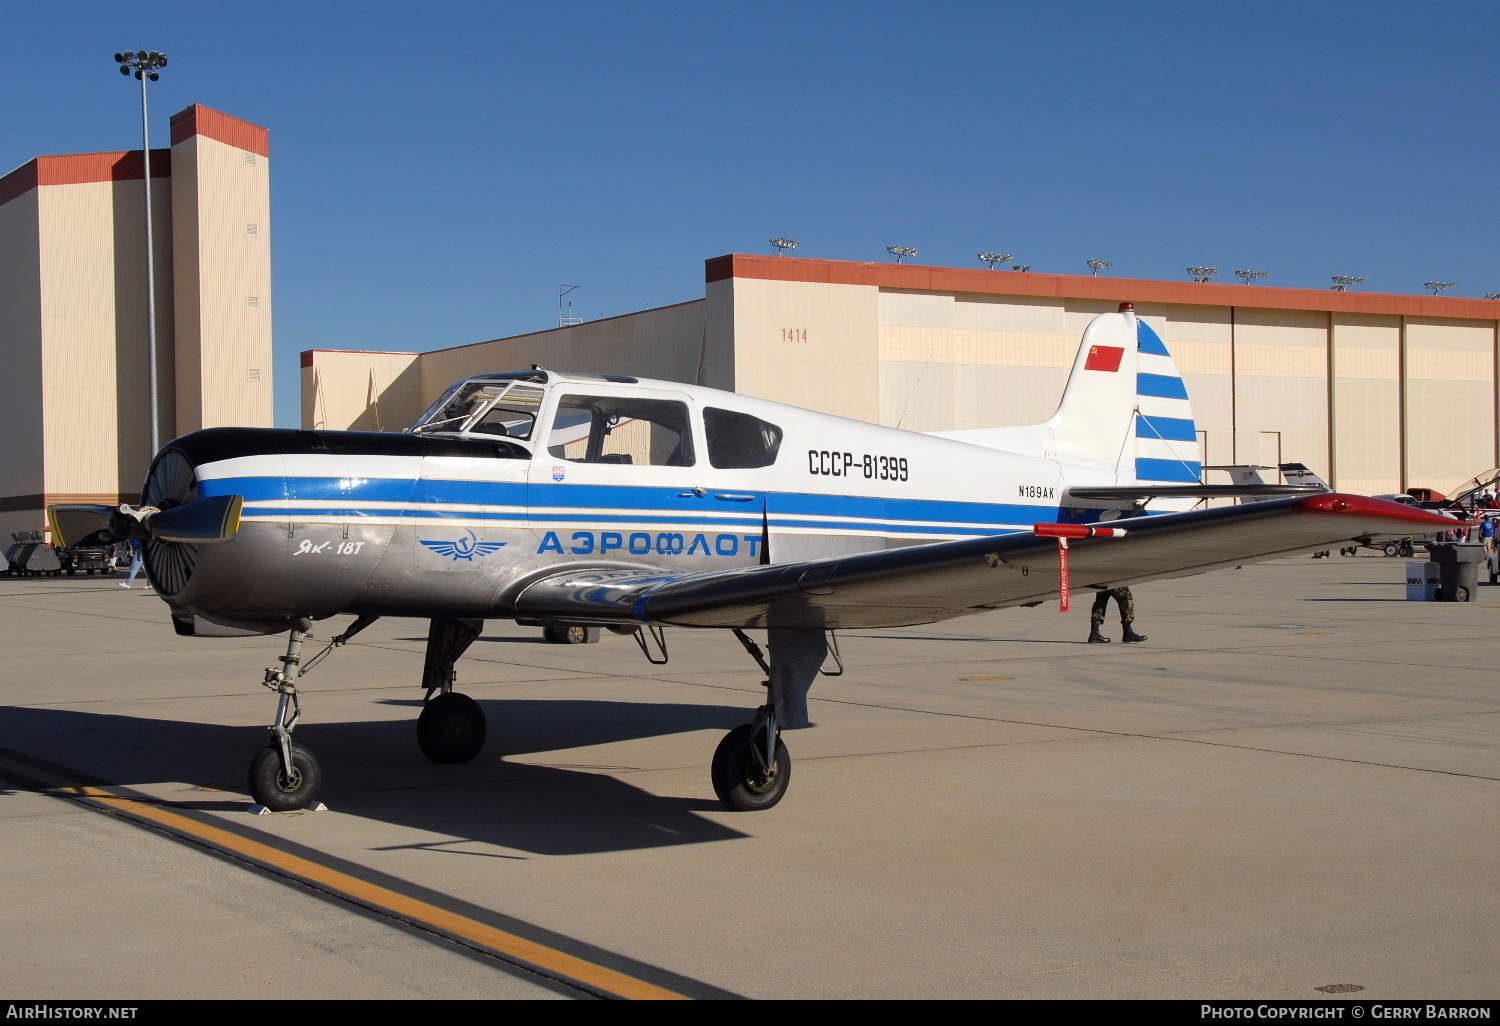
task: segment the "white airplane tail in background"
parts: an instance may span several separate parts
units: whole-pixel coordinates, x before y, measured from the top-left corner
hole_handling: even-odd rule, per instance
[[[937,435],[991,448],[1056,459],[1064,463],[1097,468],[1101,472],[1097,484],[1142,485],[1198,484],[1202,475],[1202,463],[1195,421],[1182,377],[1160,336],[1126,304],[1119,313],[1098,315],[1086,328],[1057,412],[1046,422],[1039,425],[941,432]]]

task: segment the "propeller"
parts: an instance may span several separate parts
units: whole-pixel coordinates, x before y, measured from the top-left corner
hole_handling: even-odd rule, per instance
[[[66,546],[96,544],[103,545],[132,539],[149,540],[194,545],[213,544],[231,540],[239,530],[244,497],[237,495],[200,498],[164,510],[151,506],[58,505],[48,507],[48,518],[54,544]]]

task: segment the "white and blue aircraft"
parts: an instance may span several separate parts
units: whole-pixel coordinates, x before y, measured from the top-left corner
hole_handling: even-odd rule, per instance
[[[319,658],[382,615],[430,619],[417,740],[434,762],[468,762],[485,743],[486,721],[478,704],[455,689],[455,663],[488,619],[632,633],[649,659],[666,660],[664,626],[731,630],[765,672],[770,696],[751,722],[727,734],[712,759],[713,789],[732,809],[768,809],[784,795],[792,771],[781,730],[808,726],[807,691],[836,649],[834,630],[916,625],[1069,595],[1069,581],[1098,590],[1369,539],[1441,530],[1449,522],[1425,510],[1313,488],[1202,485],[1197,433],[1183,380],[1161,338],[1126,305],[1087,326],[1057,413],[1045,424],[923,434],[869,424],[678,382],[533,370],[475,376],[455,384],[405,433],[213,428],[177,438],[155,455],[138,507],[60,506],[49,511],[56,544],[140,538],[150,580],[182,636],[217,637],[290,632],[282,669],[266,671],[279,702],[269,744],[252,761],[248,788],[259,803],[277,811],[307,807],[322,776],[313,755],[292,738],[300,714],[298,679]],[[301,651],[314,622],[345,612],[358,619],[304,666]],[[1282,496],[1255,504],[1191,510],[1205,496]],[[744,632],[767,629],[768,654]]]

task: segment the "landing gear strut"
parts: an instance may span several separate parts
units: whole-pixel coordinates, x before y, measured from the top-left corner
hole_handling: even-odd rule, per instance
[[[309,620],[301,620],[299,628],[290,631],[286,654],[280,657],[281,669],[267,668],[262,684],[278,695],[276,718],[270,728],[270,743],[255,756],[248,771],[248,790],[258,804],[271,811],[295,811],[312,805],[321,785],[321,768],[310,750],[293,742],[292,733],[301,715],[297,681],[334,649],[341,646],[378,618],[366,615],[360,617],[342,634],[331,640],[329,645],[303,665],[300,657],[304,642],[311,639]]]
[[[826,631],[772,628],[768,632],[770,658],[768,662],[760,647],[738,628],[733,633],[767,676],[768,702],[757,710],[753,722],[730,731],[717,746],[711,766],[711,778],[715,793],[727,806],[738,811],[757,811],[771,808],[781,800],[790,784],[792,761],[780,736],[781,730],[810,727],[805,697],[827,658],[832,655],[839,669],[826,675],[839,675],[843,670],[836,643]]]
[[[483,622],[478,620],[432,619],[430,627],[422,685],[426,691],[425,704],[417,725],[418,744],[425,756],[433,762],[441,764],[466,763],[475,758],[483,748],[487,733],[487,723],[482,709],[472,698],[454,691],[456,662],[482,631]]]
[[[291,811],[305,808],[313,802],[321,784],[321,769],[309,750],[292,743],[292,732],[300,718],[300,705],[296,683],[301,674],[301,646],[310,636],[306,630],[294,629],[290,633],[286,655],[279,657],[283,669],[268,668],[263,684],[278,694],[276,717],[270,728],[270,743],[256,755],[249,769],[248,788],[255,801],[271,811]]]

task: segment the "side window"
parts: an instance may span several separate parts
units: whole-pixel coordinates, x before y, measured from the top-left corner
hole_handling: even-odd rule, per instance
[[[578,395],[565,395],[560,398],[547,444],[548,451],[553,457],[575,462],[667,466],[692,466],[695,462],[687,405],[678,401]]]
[[[703,413],[710,465],[720,469],[748,469],[774,465],[782,438],[782,431],[778,426],[746,414],[709,407],[704,409]]]

